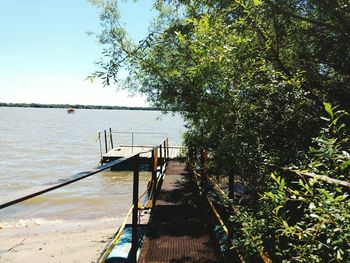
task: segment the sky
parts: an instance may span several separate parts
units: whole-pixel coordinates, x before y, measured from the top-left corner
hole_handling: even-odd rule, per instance
[[[148,106],[146,98],[139,95],[132,97],[125,91],[117,91],[116,86],[103,87],[100,81],[90,82],[85,78],[99,68],[95,64],[101,57],[101,47],[94,36],[88,36],[87,31],[100,32],[99,10],[86,0],[0,0],[0,102],[15,103],[42,103],[106,105],[127,106]],[[121,5],[121,14],[128,30],[134,40],[139,40],[146,36],[149,22],[152,16],[152,0],[141,0],[135,3],[128,1],[131,3]]]

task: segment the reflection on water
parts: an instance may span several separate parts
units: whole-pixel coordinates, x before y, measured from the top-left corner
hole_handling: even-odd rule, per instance
[[[76,114],[69,114],[63,109],[4,108],[0,107],[0,197],[8,194],[40,184],[61,178],[65,178],[75,173],[85,171],[96,166],[100,158],[99,145],[95,140],[98,132],[109,127],[114,130],[135,131],[155,131],[167,133],[171,143],[176,144],[181,144],[184,128],[182,119],[178,116],[166,116],[159,119],[160,112],[146,111],[81,110],[77,110]],[[91,176],[86,179],[5,209],[0,210],[0,221],[34,218],[43,218],[52,220],[61,219],[77,219],[118,216],[126,213],[131,204],[132,188],[132,172],[123,172],[108,171]],[[144,189],[149,177],[149,173],[140,173],[140,191]],[[146,135],[136,138],[144,144],[150,143]],[[121,143],[123,138],[116,136],[114,140],[114,145]],[[158,139],[153,135],[152,140]]]

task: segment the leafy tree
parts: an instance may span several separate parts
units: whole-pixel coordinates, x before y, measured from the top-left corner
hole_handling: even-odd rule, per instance
[[[348,197],[337,190],[325,188],[320,182],[314,182],[311,186],[303,181],[291,186],[277,176],[273,176],[274,185],[266,174],[265,163],[304,165],[308,163],[310,169],[340,178],[347,176],[349,171],[348,148],[348,130],[349,119],[343,114],[350,109],[350,6],[347,0],[242,0],[228,1],[160,0],[154,1],[154,7],[158,12],[147,37],[135,44],[123,29],[116,1],[92,0],[102,10],[101,21],[105,29],[98,37],[104,48],[103,59],[99,64],[101,69],[93,74],[90,78],[100,77],[107,86],[114,81],[123,83],[125,88],[139,91],[147,95],[150,102],[159,108],[179,111],[187,123],[186,144],[210,149],[212,169],[241,181],[252,194],[260,208],[251,218],[248,208],[241,237],[235,245],[243,249],[259,248],[266,244],[270,253],[276,260],[303,261],[296,253],[301,252],[308,260],[317,261],[334,257],[339,261],[348,257],[347,234],[337,238],[327,229],[340,229],[348,234]],[[324,100],[339,106],[346,111],[338,111],[326,105],[329,125],[318,135],[323,123],[320,117],[323,112]],[[304,215],[291,221],[288,207],[295,195]],[[119,80],[118,73],[125,68],[130,72],[127,79]],[[313,144],[314,159],[308,162],[309,146]],[[258,201],[259,195],[265,192],[264,201]],[[340,226],[342,216],[347,224]],[[337,126],[341,118],[345,126]],[[326,235],[330,235],[330,241],[322,239]]]

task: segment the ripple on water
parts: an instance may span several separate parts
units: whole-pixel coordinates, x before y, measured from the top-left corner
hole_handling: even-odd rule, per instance
[[[75,115],[66,114],[65,109],[2,108],[0,106],[0,160],[1,164],[0,177],[0,196],[61,178],[65,178],[75,173],[88,170],[96,166],[100,158],[100,149],[96,138],[97,132],[110,127],[115,131],[154,131],[167,133],[172,143],[181,144],[181,135],[184,130],[183,121],[179,116],[168,115],[159,120],[160,112],[150,111],[77,110]],[[123,215],[131,204],[132,178],[131,173],[111,172],[107,171],[65,187],[2,210],[0,210],[0,220],[4,221],[29,220],[33,218],[42,218],[46,220],[65,220],[77,218],[88,218]],[[146,144],[160,141],[159,134],[135,136],[135,143],[141,143]],[[115,134],[114,139],[114,144],[127,143],[131,141],[130,135]],[[141,190],[147,183],[149,174],[141,174],[140,185]]]

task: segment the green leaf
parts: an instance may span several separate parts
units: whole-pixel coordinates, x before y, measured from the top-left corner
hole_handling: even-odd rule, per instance
[[[317,219],[321,218],[318,216],[320,215],[314,214],[316,213],[312,213],[311,212],[310,217]]]
[[[280,205],[278,206],[274,209],[274,213],[276,214],[277,217],[279,210],[284,206]]]
[[[325,117],[321,117],[322,120],[329,122],[330,120],[330,119]]]
[[[342,171],[346,169],[350,166],[350,160],[349,160],[342,162],[340,166],[340,167]]]
[[[263,1],[261,0],[253,0],[254,4],[257,6],[261,5],[262,3],[263,5]]]
[[[283,177],[280,182],[280,189],[282,189],[283,191],[285,184],[285,180]]]
[[[316,208],[315,204],[312,202],[309,204],[309,209],[312,210]]]
[[[223,58],[223,57],[220,53],[219,58],[219,62],[222,62]]]
[[[343,256],[342,256],[344,253],[342,249],[338,249],[337,252],[337,257],[336,255],[337,259],[342,260],[343,258]]]
[[[333,120],[333,116],[334,116],[331,104],[329,103],[324,102],[324,106],[326,111]]]

